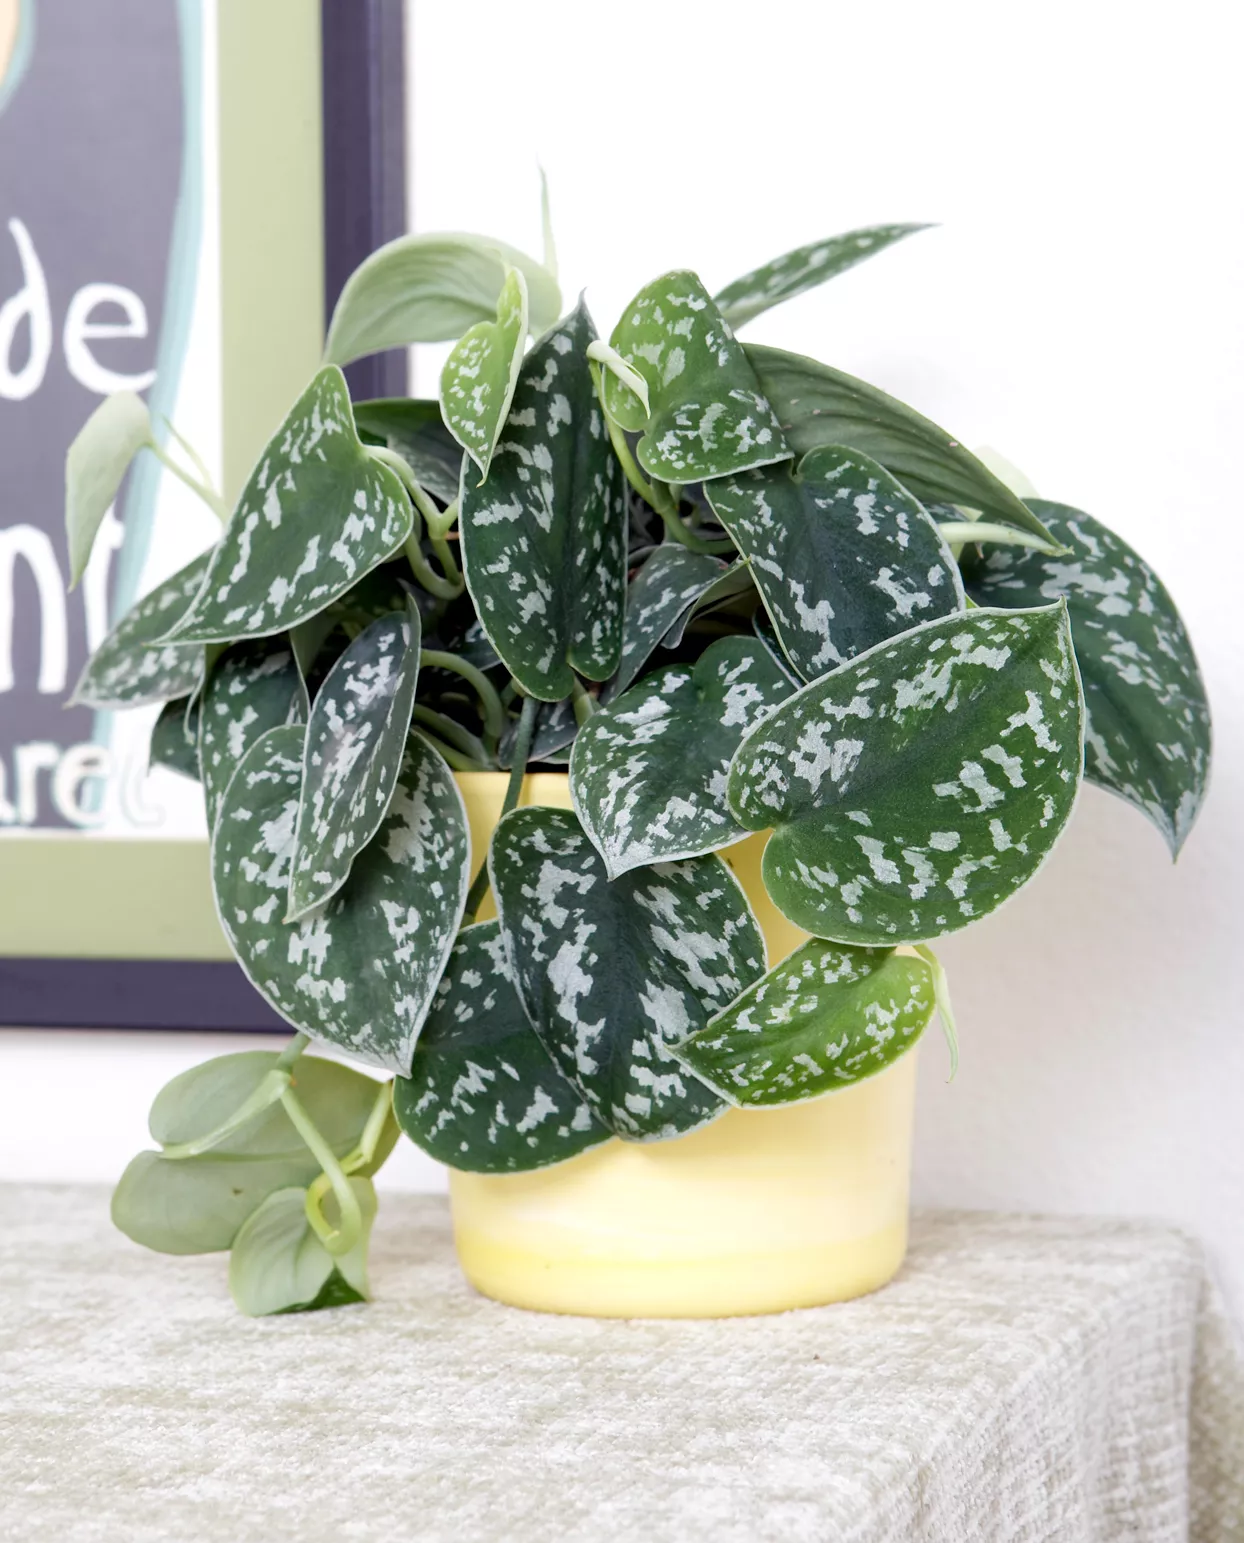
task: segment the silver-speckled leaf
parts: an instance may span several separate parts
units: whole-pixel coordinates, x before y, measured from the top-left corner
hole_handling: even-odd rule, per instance
[[[416,735],[410,735],[393,802],[376,836],[356,860],[346,885],[320,910],[294,924],[284,922],[302,774],[305,729],[290,727],[273,730],[252,746],[229,787],[218,818],[213,851],[213,882],[222,926],[248,978],[278,1013],[311,1037],[337,1044],[359,1060],[404,1074],[460,921],[469,877],[469,839],[462,797],[442,759]]]
[[[106,637],[87,664],[71,698],[72,704],[105,709],[119,709],[166,701],[193,693],[201,681],[204,665],[203,648],[197,644],[175,644],[158,641],[188,609],[203,583],[211,553],[204,553],[147,594],[133,606]]]
[[[1177,855],[1195,820],[1206,793],[1211,759],[1211,721],[1204,685],[1184,623],[1162,581],[1133,549],[1094,518],[1069,506],[1033,499],[1033,509],[1070,553],[1062,558],[994,546],[981,558],[968,549],[963,558],[968,591],[980,605],[1002,607],[1039,605],[1062,598],[1067,602],[1085,697],[1085,776],[1120,796],[1148,815]]]
[[[444,425],[438,400],[391,398],[354,402],[353,409],[356,425],[362,435],[378,441],[403,458],[423,488],[446,505],[457,498],[462,469],[463,451]]]
[[[688,625],[700,615],[742,595],[756,592],[753,578],[746,562],[733,562],[722,575],[689,604],[661,640],[661,647],[672,650],[678,648],[684,640]]]
[[[586,1103],[557,1069],[534,1032],[523,1009],[496,919],[466,928],[460,933],[416,1049],[409,1078],[398,1078],[394,1086],[394,1108],[399,1124],[412,1141],[440,1162],[461,1170],[499,1173],[530,1170],[558,1163],[610,1138],[610,1133],[594,1120]]]
[[[506,945],[527,1015],[558,1068],[581,1092],[598,1121],[625,1139],[646,1140],[676,1136],[708,1122],[722,1109],[722,1102],[672,1057],[667,1046],[694,1031],[764,971],[764,942],[743,892],[720,858],[708,856],[627,874],[610,883],[603,864],[575,816],[570,811],[535,807],[513,810],[496,827],[488,866]]]
[[[646,415],[639,397],[608,371],[602,375],[606,406],[621,428],[642,434],[635,455],[649,476],[680,484],[733,473],[787,458],[790,453],[776,418],[759,385],[753,367],[696,274],[683,270],[666,274],[643,289],[626,308],[611,338],[612,347],[647,380],[651,413]]]
[[[487,478],[492,456],[506,420],[522,363],[528,323],[528,294],[521,271],[510,269],[502,286],[494,319],[476,323],[456,343],[441,370],[439,400],[444,423],[480,471],[480,483]],[[464,465],[463,480],[468,481],[470,475]]]
[[[319,371],[264,450],[232,515],[195,602],[169,637],[178,641],[223,642],[270,635],[289,629],[325,608],[402,545],[413,528],[411,504],[396,474],[371,457],[357,435],[344,376],[336,366],[326,366]]]
[[[884,1071],[917,1043],[936,1007],[931,972],[926,962],[885,949],[853,948],[813,938],[794,951],[697,1032],[673,1048],[676,1057],[736,1106],[761,1108],[808,1100],[851,1085]]]
[[[696,856],[730,845],[748,834],[733,818],[726,800],[726,781],[731,759],[746,733],[768,712],[792,694],[790,682],[758,640],[733,635],[713,643],[693,665],[673,665],[650,674],[588,719],[576,738],[570,764],[570,788],[576,814],[602,856],[610,879],[637,867]]]
[[[869,227],[834,236],[793,250],[734,281],[715,296],[715,301],[729,323],[737,328],[776,305],[818,286],[908,236],[928,228],[926,224],[893,224]]]
[[[149,746],[149,770],[159,766],[195,781],[200,780],[198,753],[198,725],[200,698],[176,698],[163,707],[152,730]]]
[[[727,573],[728,565],[714,556],[692,552],[677,542],[665,542],[650,554],[627,588],[620,660],[617,672],[602,694],[604,701],[614,698],[631,684],[661,641],[684,613]]]
[[[410,600],[405,613],[380,618],[356,638],[334,664],[318,692],[309,720],[287,916],[290,921],[321,905],[344,885],[355,857],[373,837],[385,815],[395,787],[410,726],[418,676],[420,652],[420,621],[417,606]]]
[[[1082,760],[1082,701],[1065,606],[1010,612],[978,609],[930,622],[872,649],[796,693],[744,740],[730,768],[729,801],[736,818],[750,830],[775,827],[761,869],[769,896],[792,923],[815,935],[849,943],[886,945],[927,939],[959,929],[999,906],[1033,876],[1064,827],[1075,801]]]
[[[574,740],[579,728],[571,697],[553,703],[541,703],[537,710],[536,725],[528,758],[529,763],[565,760],[564,753]],[[497,755],[499,765],[504,769],[511,768],[517,736],[518,718],[513,718],[499,743]]]
[[[487,483],[477,488],[469,472],[463,476],[459,520],[465,577],[481,622],[499,656],[527,693],[545,701],[558,701],[571,693],[575,670],[592,680],[604,680],[616,670],[621,647],[626,575],[626,504],[624,475],[611,447],[585,353],[596,332],[583,302],[534,346],[522,364],[509,415],[495,450]]]
[[[812,680],[881,641],[923,622],[965,608],[959,569],[939,531],[916,499],[877,463],[852,450],[826,447],[806,453],[793,476],[786,466],[767,468],[704,484],[714,512],[751,565],[752,575],[784,650],[804,680]]]
[[[999,521],[1049,539],[1049,532],[1028,507],[954,437],[880,389],[811,359],[771,348],[748,344],[745,351],[780,422],[782,431],[796,456],[826,445],[844,446],[859,451],[883,466],[927,507],[941,503],[972,507]]]
[[[229,782],[251,745],[271,728],[306,723],[309,709],[307,690],[287,637],[243,641],[226,649],[214,665],[198,703],[198,756],[205,797],[208,829],[212,833],[220,805]]]
[[[371,1181],[353,1176],[349,1181],[359,1205],[363,1223],[362,1237],[345,1255],[331,1256],[310,1227],[305,1210],[307,1190],[301,1187],[286,1188],[270,1194],[241,1227],[232,1245],[229,1267],[229,1288],[238,1310],[252,1317],[341,1305],[366,1300],[370,1295],[367,1273],[367,1252],[378,1201]]]

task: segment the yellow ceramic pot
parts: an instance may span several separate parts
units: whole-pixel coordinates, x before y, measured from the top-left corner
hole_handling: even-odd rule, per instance
[[[450,1189],[457,1254],[467,1279],[485,1295],[516,1306],[552,1312],[619,1317],[711,1317],[771,1312],[839,1301],[874,1290],[895,1275],[906,1249],[915,1065],[914,1051],[877,1077],[820,1099],[771,1111],[730,1110],[706,1127],[676,1140],[641,1144],[613,1140],[560,1165],[525,1174],[487,1175],[451,1171]],[[773,908],[759,876],[764,837],[755,836],[721,854],[737,872],[764,930],[772,963],[806,938]],[[460,774],[475,852],[482,855],[502,807],[506,778],[500,774]],[[534,774],[524,784],[522,803],[570,807],[565,775]]]

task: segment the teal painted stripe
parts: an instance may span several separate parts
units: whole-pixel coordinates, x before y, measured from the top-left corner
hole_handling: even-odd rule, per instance
[[[24,75],[33,52],[36,27],[35,0],[20,0],[18,31],[14,49],[6,74],[0,82],[0,113],[4,109]]]

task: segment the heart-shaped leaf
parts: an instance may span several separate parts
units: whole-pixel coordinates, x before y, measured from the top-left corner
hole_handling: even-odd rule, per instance
[[[403,458],[423,488],[446,505],[458,497],[464,452],[444,425],[438,401],[395,398],[369,400],[352,404],[355,422],[360,434],[380,442]]]
[[[790,454],[773,411],[764,396],[753,369],[724,318],[695,274],[685,270],[668,273],[642,290],[627,307],[611,338],[612,347],[647,381],[651,412],[646,414],[639,397],[609,371],[602,375],[607,411],[624,430],[643,434],[635,451],[640,464],[651,477],[679,484],[733,473],[785,459]]]
[[[233,1242],[229,1267],[229,1287],[236,1306],[249,1317],[343,1305],[368,1299],[367,1250],[377,1207],[375,1188],[368,1179],[353,1178],[349,1181],[358,1201],[364,1228],[359,1242],[345,1254],[332,1257],[311,1228],[306,1215],[306,1188],[288,1187],[269,1195],[244,1223]]]
[[[373,459],[357,435],[344,377],[334,365],[321,368],[263,452],[223,535],[195,603],[169,635],[169,641],[227,642],[285,631],[321,611],[403,544],[412,530],[412,507],[396,474]]]
[[[149,770],[159,766],[195,781],[201,780],[198,753],[198,722],[200,699],[184,696],[167,703],[162,710],[153,727],[149,747]]]
[[[617,696],[631,684],[656,648],[684,614],[726,574],[729,565],[715,557],[694,552],[676,542],[664,542],[650,554],[627,588],[619,669],[602,694],[606,701]]]
[[[794,475],[784,464],[704,484],[715,514],[750,563],[752,575],[786,654],[805,680],[814,679],[879,642],[921,623],[965,608],[959,569],[937,528],[916,499],[878,464],[851,450],[829,447],[807,452]]]
[[[797,248],[750,272],[729,285],[713,298],[731,326],[738,327],[782,302],[816,287],[910,235],[929,228],[926,224],[895,224],[874,226],[853,231]]]
[[[733,635],[711,645],[692,666],[674,665],[651,674],[587,719],[576,739],[569,767],[572,802],[581,823],[602,856],[610,879],[637,867],[702,855],[740,840],[748,833],[733,819],[726,801],[726,780],[731,760],[747,731],[793,692],[789,681],[757,640]]]
[[[204,553],[138,601],[115,626],[89,660],[71,698],[72,704],[104,709],[118,709],[165,702],[195,692],[202,678],[204,665],[203,648],[197,644],[176,644],[159,641],[192,604],[207,571],[211,553]]]
[[[1069,506],[1034,499],[1031,506],[1069,553],[1061,557],[994,547],[982,554],[964,553],[967,590],[981,606],[1033,606],[1064,598],[1069,612],[1085,697],[1085,773],[1088,779],[1120,795],[1149,817],[1177,855],[1195,820],[1206,793],[1211,755],[1211,723],[1205,688],[1186,628],[1163,582],[1131,547],[1093,517]]]
[[[763,939],[742,891],[722,861],[712,856],[659,866],[609,882],[603,863],[572,812],[532,806],[511,811],[496,827],[489,859],[489,872],[508,953],[527,1015],[554,1063],[582,1094],[598,1121],[619,1136],[641,1140],[671,1137],[701,1126],[721,1111],[721,1101],[671,1057],[668,1046],[698,1028],[764,970]]]
[[[440,405],[442,417],[450,432],[479,468],[481,484],[487,477],[494,449],[506,420],[519,375],[528,325],[528,297],[523,275],[516,269],[509,270],[497,301],[495,319],[477,322],[458,341],[447,359],[440,378]],[[463,467],[463,486],[471,479]]]
[[[410,1077],[396,1079],[393,1104],[399,1124],[412,1141],[439,1161],[459,1170],[498,1173],[529,1170],[561,1162],[609,1138],[609,1132],[594,1120],[586,1103],[557,1069],[527,1021],[496,920],[467,927],[459,936],[414,1054]]]
[[[808,1100],[854,1084],[887,1069],[916,1043],[931,1019],[936,1001],[930,969],[924,961],[882,949],[853,948],[813,938],[788,956],[694,1034],[672,1048],[678,1059],[738,1107],[761,1108]]]
[[[626,500],[623,473],[609,442],[585,352],[596,332],[583,302],[534,346],[523,362],[509,415],[493,456],[486,485],[476,488],[469,476],[463,479],[459,520],[466,581],[483,626],[498,655],[528,694],[555,702],[571,694],[575,670],[592,680],[604,680],[616,670],[621,648],[626,576]]]
[[[107,397],[95,409],[69,447],[66,459],[66,526],[70,565],[70,588],[75,587],[84,575],[99,527],[115,499],[125,475],[138,451],[153,443],[150,416],[145,401],[132,391],[121,391]]]
[[[847,943],[887,945],[950,933],[993,910],[1031,878],[1054,844],[1073,808],[1082,760],[1082,705],[1066,610],[1062,605],[1027,611],[973,610],[927,623],[868,651],[793,695],[744,740],[730,768],[729,801],[735,816],[749,830],[777,827],[764,852],[762,874],[770,897],[788,919],[809,933]]]
[[[823,446],[848,446],[881,464],[926,506],[942,503],[972,507],[1007,525],[1030,531],[1057,546],[1044,526],[1028,507],[953,436],[876,387],[805,357],[750,344],[745,350],[792,450],[798,455]]]
[[[540,263],[500,241],[460,232],[400,236],[372,253],[348,279],[334,309],[324,359],[343,366],[367,354],[417,343],[455,340],[477,323],[493,319],[509,268],[521,271],[529,294],[532,328],[539,333],[553,325],[561,313],[561,297],[555,277]]]
[[[198,757],[205,794],[208,830],[213,832],[221,801],[229,782],[250,746],[271,728],[307,722],[309,704],[306,689],[287,637],[247,640],[227,648],[213,666],[198,704]]]
[[[271,730],[251,747],[229,786],[218,817],[213,848],[213,882],[222,926],[247,976],[277,1012],[310,1036],[337,1044],[362,1061],[406,1074],[415,1042],[459,925],[469,879],[469,837],[462,798],[444,761],[416,734],[409,737],[392,804],[374,839],[356,859],[346,884],[323,908],[293,925],[284,922],[302,775],[305,730],[290,727]]]
[[[289,895],[288,920],[293,920],[323,904],[344,885],[354,860],[374,836],[390,804],[408,736],[417,683],[420,653],[420,621],[417,606],[409,600],[405,614],[392,614],[373,623],[341,654],[318,692],[309,721]]]
[[[688,626],[697,617],[743,595],[756,593],[752,576],[747,562],[734,562],[686,608],[661,640],[661,646],[668,650],[677,649],[683,642]]]

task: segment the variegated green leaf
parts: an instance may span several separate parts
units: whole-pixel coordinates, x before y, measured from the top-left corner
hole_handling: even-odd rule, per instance
[[[269,1195],[242,1226],[233,1242],[229,1267],[229,1287],[236,1306],[247,1316],[263,1316],[347,1304],[368,1299],[367,1250],[377,1207],[376,1193],[370,1179],[350,1178],[363,1220],[363,1234],[355,1246],[343,1255],[331,1256],[309,1225],[306,1213],[306,1188],[288,1187]]]
[[[561,1162],[609,1138],[610,1133],[594,1120],[586,1103],[557,1069],[531,1027],[521,1004],[497,920],[467,927],[459,936],[414,1054],[410,1076],[394,1082],[394,1107],[400,1125],[410,1139],[440,1162],[461,1170],[499,1173],[530,1170]]]
[[[480,470],[480,484],[487,478],[494,449],[504,426],[519,375],[528,325],[528,297],[523,275],[516,269],[509,270],[501,290],[494,319],[477,322],[458,340],[446,361],[440,379],[440,409],[447,428]],[[463,485],[472,479],[463,466]]]
[[[177,644],[160,641],[176,621],[187,611],[201,587],[212,554],[204,553],[147,594],[132,607],[108,635],[87,664],[71,698],[72,704],[104,709],[118,709],[165,702],[194,692],[202,679],[204,663],[203,648],[197,644]]]
[[[814,679],[877,643],[923,622],[965,608],[959,570],[944,539],[916,499],[878,464],[859,453],[836,447],[808,451],[793,474],[787,466],[766,468],[704,485],[715,514],[750,563],[753,577],[786,654],[805,680]]]
[[[393,398],[354,402],[353,409],[357,428],[364,438],[377,441],[402,457],[424,489],[446,505],[457,499],[462,468],[463,451],[443,423],[439,401]]]
[[[405,614],[392,614],[373,623],[341,655],[319,689],[309,720],[287,918],[293,921],[324,903],[344,885],[356,856],[374,836],[388,808],[395,787],[410,726],[420,659],[420,621],[417,606],[409,600]]]
[[[697,276],[686,270],[671,272],[644,288],[626,308],[611,338],[612,347],[647,380],[651,412],[646,414],[638,396],[609,371],[602,376],[607,411],[623,429],[642,434],[635,454],[647,474],[666,482],[683,483],[730,474],[787,458],[790,454],[774,414],[739,343]]]
[[[883,949],[849,947],[814,938],[803,944],[698,1031],[673,1048],[675,1055],[704,1081],[739,1107],[768,1107],[813,1099],[883,1072],[915,1044],[931,1019],[936,1001],[930,969],[924,961]]]
[[[469,876],[469,842],[463,799],[442,759],[416,735],[409,737],[393,801],[377,835],[355,861],[347,883],[322,909],[294,924],[284,922],[302,774],[305,730],[291,727],[272,730],[252,746],[230,784],[217,821],[213,853],[213,882],[222,926],[243,969],[264,998],[294,1026],[313,1037],[335,1043],[360,1060],[403,1073],[408,1072],[412,1050],[459,925]]]
[[[745,738],[730,767],[729,802],[736,817],[748,830],[776,827],[763,858],[763,880],[773,902],[795,925],[815,935],[849,943],[886,945],[954,932],[997,907],[1033,876],[1063,828],[1074,804],[1082,760],[1081,695],[1064,605],[1029,611],[974,610],[932,621],[872,649],[796,693]]]
[[[660,642],[665,649],[675,649],[681,646],[688,626],[696,617],[747,594],[755,595],[755,587],[748,563],[735,562],[687,606]]]
[[[1205,689],[1186,628],[1163,582],[1131,547],[1093,517],[1068,506],[1034,499],[1031,506],[1068,551],[1063,557],[991,547],[983,556],[965,552],[965,576],[970,595],[983,606],[1030,606],[1066,599],[1085,696],[1085,773],[1088,779],[1120,795],[1149,817],[1177,855],[1195,820],[1206,793],[1211,757],[1211,723]]]
[[[572,698],[568,697],[556,703],[541,703],[537,711],[536,725],[528,758],[529,762],[536,762],[565,759],[562,754],[572,743],[579,731]],[[503,769],[510,769],[517,737],[518,719],[514,718],[510,723],[498,746],[497,759]]]
[[[698,1127],[720,1113],[721,1101],[671,1057],[668,1046],[701,1026],[764,970],[764,941],[741,889],[722,861],[713,856],[659,866],[609,881],[603,864],[572,812],[533,807],[516,809],[503,818],[493,837],[488,867],[506,945],[527,1015],[557,1067],[580,1091],[598,1121],[618,1135],[637,1140],[668,1138]]]
[[[169,635],[170,641],[226,642],[283,632],[321,611],[403,544],[412,530],[412,508],[396,473],[374,460],[357,435],[344,377],[335,365],[322,367],[263,452],[223,535],[195,603]]]
[[[714,556],[693,552],[676,542],[664,542],[652,552],[627,587],[620,660],[617,672],[602,694],[606,701],[615,697],[631,684],[661,641],[691,607],[717,583],[728,570],[728,565]]]
[[[576,738],[570,764],[570,789],[576,814],[603,858],[609,879],[641,866],[698,856],[731,844],[747,834],[730,813],[725,794],[730,761],[748,730],[793,692],[789,681],[757,640],[733,635],[713,643],[692,666],[676,665],[652,673],[588,719]]]
[[[798,455],[823,446],[843,446],[861,452],[883,466],[926,506],[944,503],[977,509],[1000,522],[1028,530],[1049,541],[1049,532],[1029,508],[953,436],[879,389],[817,361],[771,348],[748,344],[746,352],[793,452]]]
[[[486,633],[507,668],[528,694],[548,702],[571,694],[575,670],[592,680],[604,680],[616,670],[621,647],[626,576],[626,504],[624,475],[610,445],[586,357],[586,347],[596,333],[583,302],[534,346],[522,364],[509,415],[495,450],[486,484],[476,488],[470,475],[463,477],[459,520],[466,581]]]
[[[713,298],[732,327],[738,327],[780,303],[818,286],[908,236],[928,228],[926,224],[895,224],[874,226],[853,231],[797,248],[747,274],[729,285]]]
[[[94,410],[69,447],[66,459],[66,526],[70,566],[70,588],[76,586],[85,572],[97,533],[136,454],[153,442],[150,417],[145,401],[132,391],[121,391],[107,397]]]
[[[201,780],[198,753],[198,726],[200,699],[186,696],[175,699],[164,706],[153,727],[149,747],[149,770],[159,766],[195,781]]]
[[[287,637],[247,640],[229,647],[217,660],[207,680],[198,705],[198,758],[205,795],[208,829],[213,832],[220,805],[229,782],[251,745],[271,728],[307,722],[309,704],[307,691]]]
[[[538,333],[553,325],[561,313],[561,298],[556,279],[542,264],[503,242],[460,232],[400,236],[371,254],[348,279],[334,310],[325,351],[325,360],[342,366],[363,355],[417,343],[455,340],[477,323],[493,319],[509,268],[522,272],[530,298],[531,326]]]

